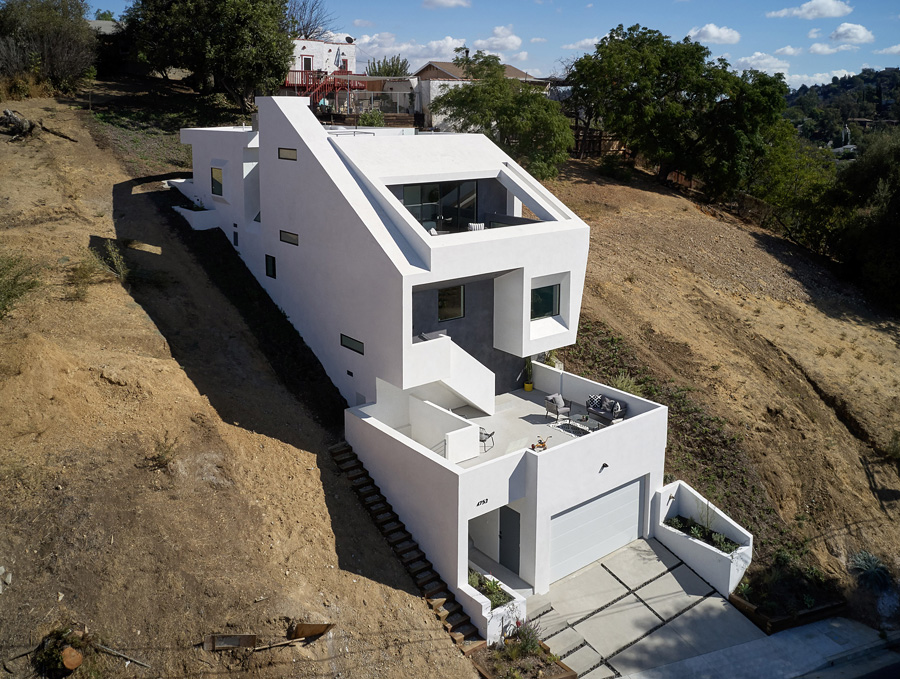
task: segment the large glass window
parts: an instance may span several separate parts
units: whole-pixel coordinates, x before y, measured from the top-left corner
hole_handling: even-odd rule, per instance
[[[438,290],[438,317],[439,321],[447,321],[464,317],[464,287],[462,285]]]
[[[531,319],[534,320],[559,315],[560,284],[553,285],[532,289],[531,298]]]
[[[429,230],[452,232],[467,231],[469,223],[475,222],[477,217],[477,182],[472,181],[438,182],[403,186],[403,202],[417,221]]]
[[[222,168],[211,167],[211,191],[212,195],[221,196],[223,195],[223,172]]]

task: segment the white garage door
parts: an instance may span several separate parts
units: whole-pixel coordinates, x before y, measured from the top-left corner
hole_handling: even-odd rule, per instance
[[[554,582],[604,556],[638,538],[641,502],[641,480],[639,479],[551,517],[550,534],[550,581]]]

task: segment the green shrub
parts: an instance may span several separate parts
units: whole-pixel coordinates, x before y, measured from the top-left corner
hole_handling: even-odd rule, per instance
[[[359,115],[358,122],[358,126],[373,127],[385,127],[385,119],[383,113],[377,109],[373,110],[364,112]]]
[[[643,389],[627,371],[622,370],[617,373],[617,375],[609,380],[609,386],[621,391],[639,396],[643,394]]]
[[[20,255],[12,255],[0,254],[0,319],[4,318],[11,310],[20,298],[40,284],[37,276],[37,267]]]
[[[879,558],[867,551],[863,550],[851,556],[849,563],[849,569],[857,578],[860,584],[869,589],[876,591],[882,591],[891,585],[891,576],[886,566]]]
[[[517,621],[517,626],[512,636],[516,641],[522,652],[528,655],[538,655],[542,650],[540,646],[542,632],[540,624],[535,620],[528,620],[524,622]]]

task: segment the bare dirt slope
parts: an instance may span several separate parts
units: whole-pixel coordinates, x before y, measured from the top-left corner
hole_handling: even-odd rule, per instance
[[[325,449],[334,439],[278,380],[247,325],[192,258],[175,232],[158,176],[131,181],[109,149],[98,148],[84,125],[83,113],[53,99],[16,102],[16,110],[76,139],[77,144],[48,134],[24,143],[0,143],[0,250],[21,252],[41,265],[42,284],[0,326],[0,562],[13,576],[0,597],[0,657],[6,658],[34,646],[45,633],[64,624],[81,623],[111,646],[153,665],[148,671],[105,656],[89,659],[94,676],[182,677],[229,673],[263,677],[474,677],[473,670],[440,627],[334,467]],[[289,620],[334,621],[333,632],[307,646],[247,654],[206,652],[192,646],[213,631],[257,633],[262,642],[283,639]],[[111,277],[97,277],[81,301],[68,277],[89,246],[102,250],[108,238],[130,244],[126,254],[136,273],[128,289]],[[30,673],[25,659],[10,664],[17,677]]]
[[[629,186],[601,179],[587,162],[573,162],[551,188],[591,225],[591,252],[583,306],[584,317],[602,320],[630,342],[657,374],[697,390],[693,394],[710,412],[726,419],[742,439],[785,523],[795,525],[829,573],[845,579],[847,555],[865,548],[900,569],[900,464],[881,455],[900,426],[900,323],[869,308],[863,298],[789,243],[727,215],[706,213],[696,204],[639,176]]]

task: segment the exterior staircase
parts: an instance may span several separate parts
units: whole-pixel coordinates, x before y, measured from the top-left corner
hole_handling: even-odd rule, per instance
[[[453,641],[467,656],[486,645],[477,629],[419,546],[372,479],[349,444],[343,441],[328,449],[340,471],[345,475],[363,507],[367,510],[374,523],[414,581],[429,605],[450,635]]]

